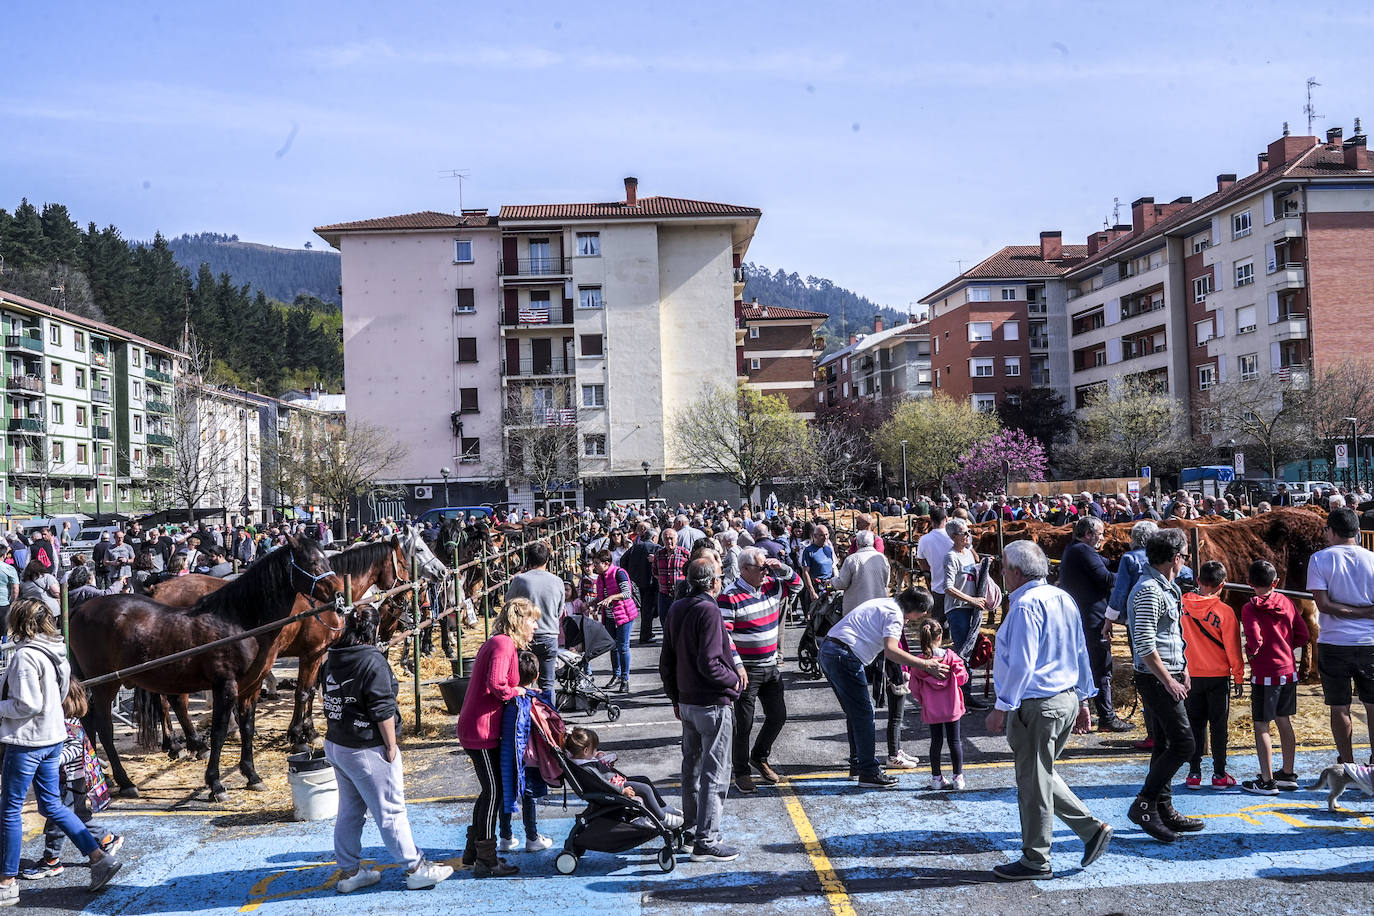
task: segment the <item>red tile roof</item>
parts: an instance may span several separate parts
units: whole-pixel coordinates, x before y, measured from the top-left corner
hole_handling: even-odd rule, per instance
[[[623,201],[605,203],[553,204],[502,206],[499,212],[499,220],[551,220],[692,217],[710,217],[761,218],[761,210],[749,207],[660,196],[638,198],[637,206],[630,207]]]
[[[56,308],[16,294],[0,290],[0,303],[10,303],[67,323],[133,342],[155,350],[161,354],[185,358],[186,354],[176,349],[109,324]]]
[[[1060,276],[1087,257],[1087,245],[1062,245],[1060,260],[1047,261],[1042,258],[1041,247],[1037,245],[1008,245],[918,301],[927,302],[936,298],[946,289],[966,280],[1000,279],[1005,280],[1051,278]]]
[[[772,306],[766,306],[746,305],[743,310],[743,317],[747,320],[782,319],[816,319],[827,320],[830,316],[826,313],[814,311]]]
[[[315,233],[332,232],[362,231],[433,230],[438,229],[477,228],[496,225],[495,217],[473,214],[460,216],[455,214],[432,211],[421,211],[414,213],[319,226],[314,229]]]

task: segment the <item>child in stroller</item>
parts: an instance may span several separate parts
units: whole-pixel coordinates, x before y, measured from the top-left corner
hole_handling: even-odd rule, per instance
[[[564,648],[559,650],[556,656],[556,670],[555,709],[562,714],[585,709],[589,715],[604,706],[611,721],[618,719],[621,711],[619,706],[611,702],[609,695],[595,682],[590,673],[590,662],[610,651],[614,643],[605,627],[587,615],[575,615],[563,618],[562,625]]]
[[[665,873],[675,869],[677,852],[683,847],[682,813],[667,804],[648,779],[641,777],[627,778],[613,767],[610,757],[597,757],[597,735],[588,729],[572,728],[565,734],[560,756],[563,762],[563,785],[573,790],[588,805],[578,816],[554,865],[561,874],[573,874],[581,857],[588,850],[612,853],[624,852],[660,838],[664,844],[657,854],[658,865]]]
[[[820,644],[832,626],[843,617],[842,594],[826,586],[807,611],[803,631],[798,643],[798,665],[801,673],[810,678],[820,678],[822,674],[818,660]]]

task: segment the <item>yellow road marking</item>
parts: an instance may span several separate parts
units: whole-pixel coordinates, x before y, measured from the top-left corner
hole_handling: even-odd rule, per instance
[[[822,888],[834,916],[855,916],[855,911],[850,901],[847,889],[833,867],[799,799],[787,782],[778,784],[778,790],[786,805],[789,814],[814,870],[820,880]]]

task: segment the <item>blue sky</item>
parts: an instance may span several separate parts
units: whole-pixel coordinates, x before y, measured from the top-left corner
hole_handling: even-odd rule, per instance
[[[1374,115],[1367,65],[1374,11],[1359,3],[1157,3],[1150,5],[1091,3],[585,3],[276,3],[243,15],[227,4],[6,3],[0,88],[0,206],[11,209],[21,197],[66,203],[80,222],[115,223],[130,237],[212,230],[279,245],[324,244],[309,231],[316,224],[458,205],[458,185],[441,171],[466,169],[465,206],[618,199],[625,174],[640,177],[640,192],[757,205],[765,211],[749,259],[824,277],[900,309],[1005,243],[1034,243],[1041,229],[1062,229],[1069,243],[1100,227],[1118,197],[1127,221],[1132,199],[1206,194],[1220,171],[1246,174],[1285,120],[1304,133],[1304,80],[1318,78],[1316,132]]]

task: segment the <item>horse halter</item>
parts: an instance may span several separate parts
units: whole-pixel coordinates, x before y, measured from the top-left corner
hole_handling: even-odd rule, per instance
[[[290,564],[293,571],[292,576],[297,572],[311,581],[311,588],[307,595],[310,599],[314,600],[319,581],[334,575],[334,571],[329,569],[318,575],[313,575],[306,570],[299,566],[295,560],[294,553],[290,554]],[[341,604],[342,595],[336,595],[336,604]]]

